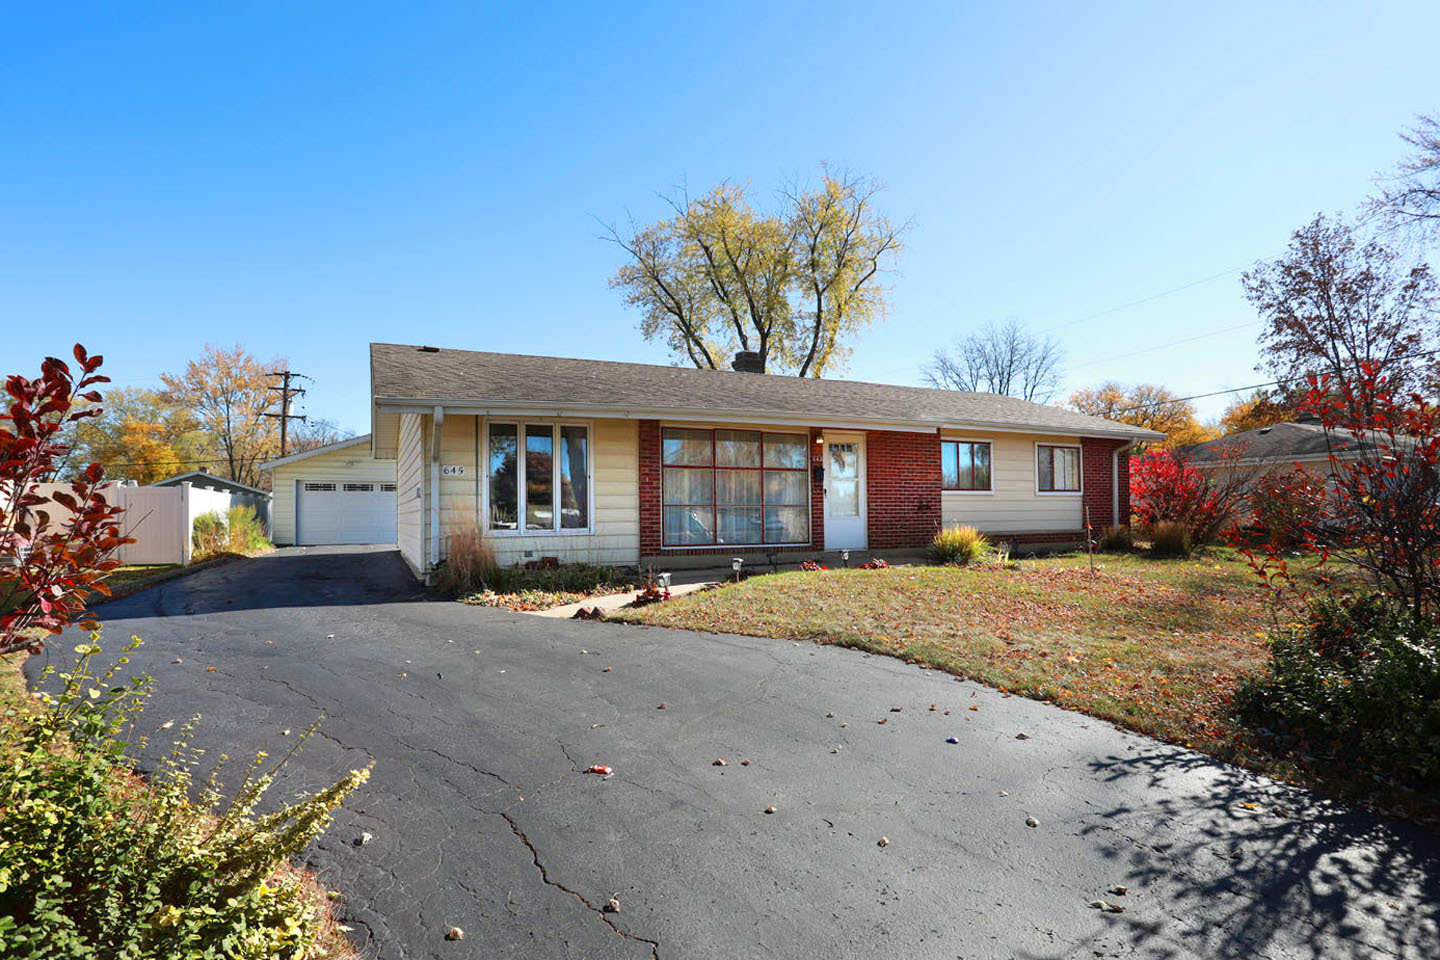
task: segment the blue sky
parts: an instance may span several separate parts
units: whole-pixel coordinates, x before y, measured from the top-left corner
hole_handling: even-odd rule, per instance
[[[5,5],[0,18],[0,372],[27,371],[77,338],[104,354],[116,382],[145,386],[197,354],[207,340],[280,356],[313,378],[307,412],[366,431],[367,343],[374,340],[665,363],[606,281],[619,261],[596,222],[661,216],[660,191],[747,179],[760,196],[827,161],[882,178],[888,214],[915,222],[893,286],[893,316],[856,342],[850,377],[913,384],[929,352],[989,320],[1014,317],[1063,341],[1069,389],[1111,378],[1160,382],[1186,395],[1256,383],[1254,325],[1167,348],[1163,345],[1254,321],[1233,270],[1283,250],[1290,231],[1319,211],[1352,211],[1404,149],[1396,134],[1418,113],[1440,111],[1440,4],[817,4],[345,4]],[[1218,415],[1224,398],[1200,402],[1202,415]]]

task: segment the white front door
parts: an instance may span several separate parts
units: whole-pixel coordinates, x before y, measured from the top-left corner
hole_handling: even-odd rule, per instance
[[[824,454],[825,473],[824,516],[825,550],[863,549],[867,545],[864,437],[859,434],[834,434],[826,432]]]

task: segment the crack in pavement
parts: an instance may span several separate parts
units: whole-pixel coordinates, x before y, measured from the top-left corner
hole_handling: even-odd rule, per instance
[[[514,834],[530,852],[535,866],[543,883],[570,895],[599,917],[606,925],[623,939],[634,940],[647,944],[651,947],[652,960],[659,960],[659,942],[633,933],[628,933],[617,926],[603,909],[595,907],[580,893],[550,878],[547,870],[540,858],[538,851],[510,814],[502,811],[499,815],[505,820]]]

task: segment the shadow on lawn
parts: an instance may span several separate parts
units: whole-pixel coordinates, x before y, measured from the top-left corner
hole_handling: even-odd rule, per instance
[[[1440,837],[1416,825],[1346,806],[1302,790],[1255,779],[1251,774],[1187,751],[1157,747],[1142,755],[1092,761],[1091,770],[1109,783],[1127,783],[1133,796],[1141,778],[1153,803],[1109,809],[1083,833],[1104,840],[1133,894],[1152,891],[1155,899],[1121,915],[1105,914],[1120,945],[1160,958],[1194,954],[1222,958],[1251,958],[1260,956],[1433,958],[1440,954]]]

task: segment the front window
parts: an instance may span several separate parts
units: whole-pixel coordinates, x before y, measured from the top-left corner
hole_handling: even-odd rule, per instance
[[[942,461],[942,487],[948,490],[971,491],[991,491],[991,443],[978,441],[942,441],[941,447]]]
[[[1081,491],[1080,448],[1072,446],[1037,445],[1037,458],[1038,490],[1045,493],[1076,492]]]
[[[808,438],[802,434],[768,433],[750,430],[666,428],[662,436],[663,537],[665,546],[801,543],[809,541]]]
[[[487,488],[490,530],[499,531],[521,531],[532,533],[588,529],[589,473],[588,427],[581,425],[560,425],[548,423],[491,423],[487,433]]]

